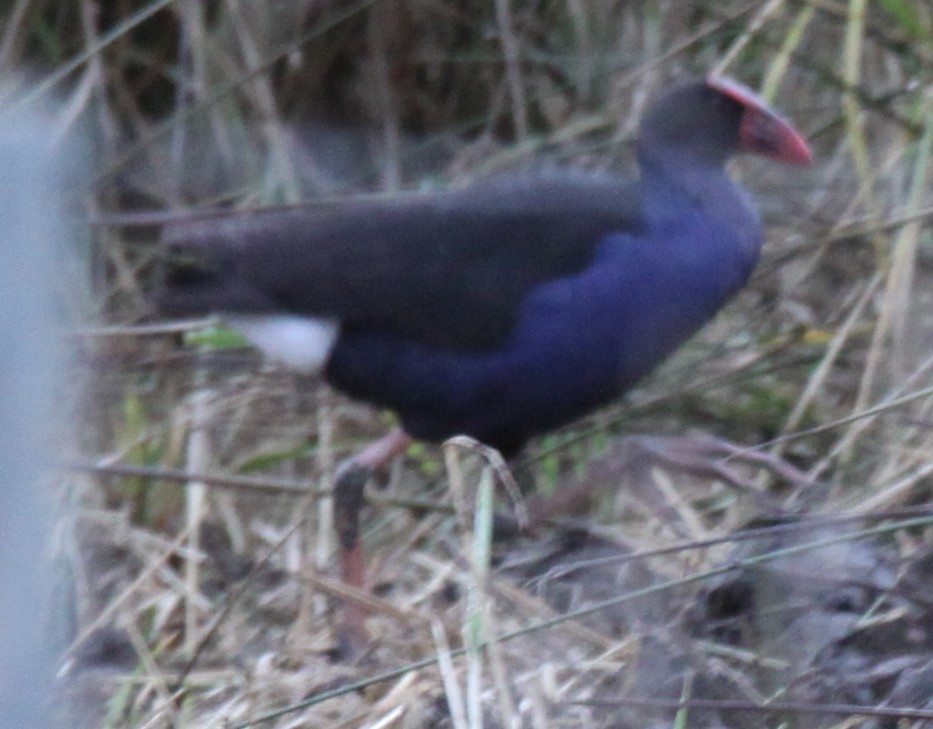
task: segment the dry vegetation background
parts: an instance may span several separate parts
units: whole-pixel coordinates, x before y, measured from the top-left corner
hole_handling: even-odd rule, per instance
[[[7,105],[55,95],[59,138],[83,133],[93,141],[86,174],[72,185],[82,248],[68,257],[62,297],[74,332],[72,367],[61,410],[72,425],[62,440],[56,559],[65,614],[56,629],[67,648],[60,703],[67,727],[616,727],[913,726],[933,722],[933,610],[930,494],[933,465],[933,171],[933,8],[920,0],[702,1],[545,0],[167,1],[6,2],[0,28],[0,69],[30,68],[31,80],[6,98]],[[212,328],[167,326],[152,319],[144,295],[158,269],[157,228],[139,217],[115,225],[112,214],[225,206],[232,210],[361,194],[460,187],[491,172],[535,166],[631,171],[631,141],[639,113],[669,80],[713,69],[761,89],[811,138],[817,162],[805,171],[746,160],[736,169],[759,199],[769,229],[765,255],[752,284],[717,320],[624,402],[531,446],[521,466],[545,491],[578,478],[599,479],[606,502],[567,528],[488,548],[482,538],[489,472],[480,457],[455,450],[463,475],[452,483],[439,448],[414,449],[367,510],[365,539],[371,559],[373,651],[356,664],[333,662],[335,569],[326,498],[335,463],[389,427],[391,416],[342,399],[320,383],[274,368]],[[651,467],[624,436],[638,432],[723,437],[794,463],[812,482],[804,486],[740,458],[717,463],[746,477],[744,490],[714,477]],[[762,530],[735,542],[729,535],[751,524]]]

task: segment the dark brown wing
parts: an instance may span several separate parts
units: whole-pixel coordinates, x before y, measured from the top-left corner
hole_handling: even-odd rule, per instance
[[[630,231],[641,224],[632,183],[611,178],[576,175],[553,176],[499,179],[464,190],[435,195],[360,201],[337,206],[285,208],[172,224],[164,235],[174,253],[160,298],[161,307],[171,314],[251,312],[282,312],[335,317],[348,327],[396,333],[430,345],[457,350],[491,349],[512,330],[525,295],[538,283],[582,270],[591,260],[597,243],[608,233]]]

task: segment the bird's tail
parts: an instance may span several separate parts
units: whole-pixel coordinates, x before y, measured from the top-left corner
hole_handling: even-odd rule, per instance
[[[240,274],[241,242],[236,226],[230,226],[220,218],[173,223],[164,228],[162,237],[163,249],[162,271],[152,299],[159,312],[167,316],[186,316],[235,311],[262,311],[269,307],[264,298],[250,283],[247,277]]]

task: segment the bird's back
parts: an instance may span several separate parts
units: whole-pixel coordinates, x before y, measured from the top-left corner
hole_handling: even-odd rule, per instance
[[[513,328],[521,305],[530,290],[544,282],[585,269],[600,238],[614,230],[637,228],[641,222],[631,183],[610,177],[555,173],[541,177],[503,178],[451,193],[349,203],[337,206],[288,208],[176,224],[165,233],[172,256],[189,262],[171,267],[160,297],[162,309],[175,314],[284,312],[300,315],[332,318],[355,330],[392,333],[431,346],[460,351],[484,351],[499,345]]]

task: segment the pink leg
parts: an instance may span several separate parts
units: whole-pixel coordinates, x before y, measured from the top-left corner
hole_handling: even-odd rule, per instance
[[[412,442],[412,438],[401,429],[397,428],[371,444],[357,455],[344,462],[337,470],[334,494],[334,524],[340,544],[342,578],[345,584],[363,590],[365,586],[364,558],[359,538],[360,512],[364,504],[364,487],[373,474],[386,468],[396,458],[404,453]],[[340,640],[340,651],[342,656],[351,658],[359,654],[369,644],[369,636],[365,627],[365,609],[356,602],[346,601],[343,606]]]
[[[761,501],[761,506],[765,512],[774,508],[766,496],[760,493],[754,481],[743,474],[734,464],[743,462],[759,466],[798,488],[803,488],[817,485],[804,473],[785,461],[770,455],[756,452],[722,439],[707,435],[682,436],[631,435],[623,438],[606,454],[592,463],[582,478],[562,486],[550,497],[532,497],[528,504],[530,528],[534,529],[549,520],[580,512],[588,508],[595,497],[606,488],[606,484],[618,480],[619,474],[642,468],[650,462],[666,465],[697,476],[719,479],[737,488],[745,490]]]

